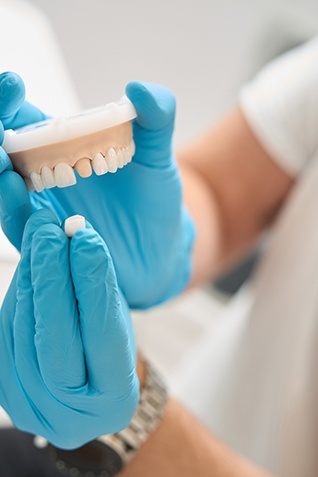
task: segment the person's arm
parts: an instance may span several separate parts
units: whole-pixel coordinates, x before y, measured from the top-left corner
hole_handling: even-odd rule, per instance
[[[239,97],[239,105],[218,124],[196,140],[179,151],[178,158],[183,174],[185,199],[197,226],[192,285],[216,277],[227,269],[246,253],[263,230],[272,222],[292,187],[296,177],[305,165],[317,156],[318,144],[317,128],[318,120],[318,36],[312,40],[276,59],[265,67],[252,81],[243,88]]]
[[[271,475],[232,450],[226,446],[214,436],[178,402],[171,397],[167,404],[166,411],[160,424],[141,447],[135,457],[118,476],[123,477],[138,477],[142,476],[161,477],[191,477],[195,476],[202,477],[267,477]],[[143,376],[143,365],[139,359],[138,375]],[[142,386],[143,377],[141,379]]]
[[[249,250],[262,231],[271,223],[292,187],[295,180],[276,163],[259,143],[248,124],[240,108],[236,107],[222,121],[192,143],[179,151],[178,158],[183,178],[185,201],[196,225],[197,235],[194,251],[194,272],[192,278],[192,286],[217,276],[224,272]]]

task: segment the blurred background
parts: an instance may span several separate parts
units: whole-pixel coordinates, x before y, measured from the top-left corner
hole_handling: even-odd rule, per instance
[[[115,100],[124,94],[125,86],[130,79],[162,83],[171,89],[177,97],[177,113],[175,137],[176,146],[188,141],[218,118],[235,103],[240,87],[254,75],[261,66],[275,56],[315,35],[318,31],[318,2],[314,0],[71,0],[31,0],[27,1],[1,0],[0,4],[15,12],[14,27],[8,30],[7,17],[0,14],[0,38],[3,42],[0,63],[0,70],[14,69],[24,77],[27,88],[27,98],[51,115],[62,115]],[[139,340],[147,355],[154,358],[173,386],[184,358],[196,352],[207,330],[214,326],[230,296],[239,288],[250,271],[259,251],[231,274],[212,287],[196,290],[177,300],[156,310],[135,316]],[[17,255],[3,240],[0,253],[1,265],[0,299],[4,295],[17,259]],[[10,49],[4,46],[10,41]]]
[[[119,0],[54,0],[29,0],[47,16],[51,24],[82,107],[91,107],[119,98],[123,93],[127,82],[133,79],[163,83],[177,95],[177,113],[175,137],[176,146],[186,142],[218,118],[235,103],[240,87],[254,75],[264,64],[274,57],[315,35],[318,30],[318,3],[314,0],[160,0]],[[213,288],[231,296],[241,285],[252,270],[259,253],[259,249],[228,275],[218,281]]]
[[[30,4],[39,8],[48,16],[73,81],[74,87],[83,107],[89,107],[113,100],[123,94],[126,83],[130,80],[135,79],[162,83],[173,90],[177,97],[178,108],[176,134],[176,144],[186,141],[222,114],[236,99],[239,87],[257,71],[261,65],[272,57],[316,33],[318,28],[318,2],[313,0],[112,0],[30,0]]]

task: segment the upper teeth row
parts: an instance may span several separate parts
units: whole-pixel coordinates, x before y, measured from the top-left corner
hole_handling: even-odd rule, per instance
[[[92,167],[96,175],[102,175],[108,172],[115,173],[119,169],[130,163],[135,152],[134,142],[132,140],[129,146],[115,150],[114,148],[110,148],[107,152],[105,156],[101,153],[97,153],[92,160],[85,158],[78,160],[73,169],[70,165],[65,162],[61,162],[55,165],[53,170],[47,166],[43,166],[40,173],[32,172],[25,180],[27,186],[30,191],[35,190],[39,192],[46,188],[51,188],[56,186],[61,188],[70,186],[76,184],[76,178],[74,169],[83,177],[89,177],[92,173]]]

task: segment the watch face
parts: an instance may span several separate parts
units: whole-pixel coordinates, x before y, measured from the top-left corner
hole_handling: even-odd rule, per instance
[[[92,441],[84,446],[74,450],[68,451],[56,448],[50,445],[48,447],[49,456],[55,463],[56,467],[67,475],[81,477],[110,477],[116,475],[123,468],[123,462],[120,456],[110,447],[98,441]]]

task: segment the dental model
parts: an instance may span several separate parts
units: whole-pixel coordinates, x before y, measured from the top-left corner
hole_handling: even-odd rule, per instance
[[[10,157],[14,168],[24,179],[29,191],[41,192],[44,188],[61,187],[66,187],[76,184],[76,177],[74,170],[84,179],[92,175],[92,168],[97,175],[102,175],[108,172],[115,173],[118,168],[122,168],[130,162],[135,151],[132,133],[132,127],[131,120],[137,116],[134,107],[127,97],[123,97],[120,101],[107,104],[103,106],[85,111],[77,115],[66,118],[56,118],[40,122],[18,129],[5,131],[4,141],[2,146]]]

